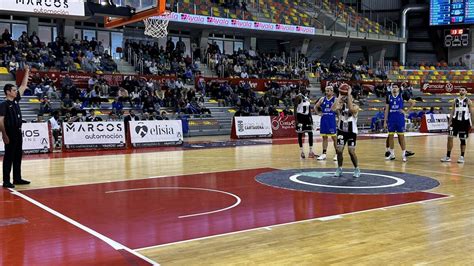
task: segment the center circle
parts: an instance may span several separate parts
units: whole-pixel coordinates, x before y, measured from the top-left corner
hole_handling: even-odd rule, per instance
[[[392,176],[380,174],[370,173],[364,173],[366,172],[360,174],[362,175],[379,176],[384,177],[395,180],[397,182],[390,184],[386,185],[372,186],[350,186],[330,185],[314,183],[306,182],[298,179],[298,177],[303,175],[305,174],[296,174],[289,177],[290,180],[297,183],[313,186],[319,187],[336,188],[340,188],[361,189],[368,189],[370,188],[375,189],[393,187],[399,186],[404,184],[406,180]],[[352,172],[343,172],[343,174],[352,174]],[[330,174],[335,174],[330,172],[325,172],[325,173]]]
[[[408,173],[377,170],[361,169],[361,176],[354,179],[352,171],[343,172],[343,177],[334,177],[335,168],[313,168],[311,169],[292,169],[271,171],[259,174],[255,177],[256,181],[262,184],[276,188],[312,192],[346,194],[396,194],[426,191],[437,187],[441,184],[435,179],[429,177],[416,175]]]

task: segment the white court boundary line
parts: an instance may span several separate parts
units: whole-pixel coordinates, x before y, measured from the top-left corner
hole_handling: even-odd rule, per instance
[[[237,206],[241,203],[241,198],[238,196],[229,192],[218,190],[204,188],[182,187],[153,187],[149,188],[143,188],[127,189],[123,190],[107,191],[104,193],[109,194],[114,193],[129,192],[133,191],[152,190],[156,190],[177,189],[194,190],[207,191],[220,193],[232,196],[233,197],[237,200],[234,204],[225,208],[207,212],[192,214],[188,215],[178,216],[178,218],[186,218],[210,214],[221,212],[231,209]]]
[[[62,214],[51,208],[50,208],[43,204],[31,198],[24,194],[13,189],[10,189],[13,195],[20,197],[29,202],[49,213],[69,223],[98,238],[106,243],[116,250],[124,250],[135,256],[140,258],[155,266],[161,265],[138,252],[127,247],[109,238],[86,226]]]
[[[103,181],[95,183],[79,184],[60,186],[47,187],[23,190],[24,191],[45,190],[43,189],[58,188],[80,186],[93,185],[111,183],[143,180],[156,178],[175,177],[180,177],[189,175],[222,173],[223,172],[230,172],[261,169],[282,170],[295,169],[292,167],[281,168],[267,167],[263,167],[261,168],[237,168],[226,170],[219,170],[207,172],[186,173],[165,175],[157,176],[153,176],[135,179],[128,179],[108,181]],[[152,246],[135,249],[132,251],[140,252],[149,249],[162,247],[185,243],[195,241],[230,235],[247,232],[255,231],[257,230],[270,228],[281,226],[294,224],[315,221],[322,221],[318,219],[324,218],[326,217],[319,217],[306,220],[298,221],[255,228],[210,236],[186,240]],[[427,203],[433,201],[448,199],[455,196],[436,192],[429,192],[444,196],[446,197],[414,202],[395,205],[348,213],[339,215],[343,216],[380,210],[385,210],[390,208],[401,207],[408,205]],[[419,171],[434,172],[440,174],[440,172],[436,171],[423,170],[414,168],[404,168],[406,169],[421,170]],[[468,176],[457,174],[450,174],[464,177],[473,178],[473,176]],[[374,164],[378,166],[383,164]],[[159,265],[158,263],[153,265]],[[28,197],[22,194],[21,195]]]
[[[271,169],[271,171],[278,170],[282,170],[277,168],[271,167],[258,167],[256,168],[237,168],[226,170],[218,170],[206,172],[184,173],[173,174],[163,175],[144,177],[133,179],[108,180],[102,180],[97,182],[65,185],[42,187],[27,189],[23,189],[20,191],[28,191],[43,190],[57,188],[63,188],[79,186],[95,185],[104,184],[123,182],[134,181],[163,178],[170,177],[182,177],[190,175],[213,174],[217,173],[241,171],[263,169]],[[211,157],[214,158],[216,157]]]
[[[135,249],[135,251],[139,252],[144,251],[150,249],[159,248],[169,246],[197,241],[210,239],[225,236],[260,230],[263,229],[270,231],[274,228],[282,226],[297,224],[316,221],[324,222],[324,219],[330,217],[341,216],[340,218],[351,215],[380,210],[386,210],[390,208],[400,207],[417,204],[422,204],[435,201],[447,199],[454,197],[455,196],[439,193],[432,193],[444,196],[446,197],[437,198],[401,204],[371,209],[353,212],[335,215],[331,215],[322,217],[314,218],[305,220],[289,222],[285,223],[259,227],[243,230],[209,236],[192,239],[163,244],[152,246]],[[337,220],[335,219],[330,219],[329,221]]]

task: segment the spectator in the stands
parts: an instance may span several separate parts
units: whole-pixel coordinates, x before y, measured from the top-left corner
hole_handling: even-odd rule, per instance
[[[43,89],[41,85],[37,85],[39,86],[36,86],[34,90],[34,95],[39,99],[37,100],[41,100],[43,98],[44,92],[43,94]]]
[[[43,114],[48,114],[52,113],[53,110],[52,105],[48,97],[49,96],[44,96],[42,100],[41,99],[40,108],[40,113]]]
[[[420,111],[419,111],[417,115],[420,120],[421,120],[421,119],[427,112],[427,108],[425,107]]]
[[[128,126],[128,122],[133,121],[138,121],[140,120],[138,116],[136,115],[134,110],[130,110],[129,113],[129,115],[125,116],[124,119],[125,125]]]
[[[60,147],[60,142],[59,137],[61,133],[60,118],[59,112],[58,111],[54,111],[52,116],[49,120],[49,123],[51,126],[52,133],[54,140],[55,145],[53,145],[57,148]]]
[[[371,120],[371,128],[372,132],[378,132],[382,130],[383,129],[384,113],[384,108],[381,108],[374,116]]]
[[[122,112],[123,108],[123,104],[122,102],[117,99],[119,98],[114,98],[114,101],[112,103],[112,111],[116,113]]]
[[[53,99],[58,99],[60,98],[58,92],[57,94],[56,86],[55,88],[54,83],[50,82],[52,83],[45,83],[44,87],[43,88],[43,95],[45,95],[49,97],[50,99],[55,98]]]
[[[152,116],[150,120],[150,114],[147,112],[143,112],[140,120],[142,121],[153,120],[153,118]]]
[[[109,95],[109,86],[107,81],[103,76],[99,76],[95,85],[96,86],[99,88],[100,94],[106,96],[104,95]]]
[[[249,76],[245,69],[241,72],[240,78],[241,77],[243,79],[248,79],[249,77]]]
[[[74,105],[72,100],[69,95],[70,94],[66,94],[64,98],[61,102],[60,109],[62,115],[64,115],[73,111],[73,107]]]
[[[90,102],[93,108],[100,108],[102,99],[100,89],[99,91],[100,86],[96,83],[96,84],[92,90],[90,91],[89,96]]]
[[[175,47],[175,45],[171,38],[172,37],[169,37],[167,42],[166,43],[166,52],[170,54],[174,51]]]
[[[143,112],[146,112],[151,113],[156,112],[156,109],[153,96],[152,95],[148,95],[148,96],[145,100],[142,108]]]
[[[73,107],[71,112],[73,117],[79,114],[80,112],[80,114],[85,116],[86,112],[85,112],[83,104],[82,105],[79,99],[76,99],[74,103],[73,102]]]
[[[184,85],[181,79],[179,78],[178,78],[175,83],[175,85],[174,83],[176,89],[179,90],[183,89]]]
[[[111,111],[108,116],[107,121],[111,122],[120,121],[121,121],[120,116],[120,115],[113,111]]]
[[[39,37],[38,37],[36,32],[34,31],[30,37],[30,43],[31,43],[33,47],[40,47],[41,45],[41,41]]]
[[[14,79],[16,79],[16,73],[19,68],[19,64],[16,60],[15,57],[12,57],[11,60],[8,65],[9,72],[13,75]]]
[[[62,98],[64,98],[66,94],[69,94],[70,98],[74,101],[77,97],[77,90],[69,74],[66,74],[64,78],[61,81],[61,90]]]
[[[245,0],[241,2],[241,10],[244,12],[248,12],[247,5],[246,1]]]
[[[406,82],[402,83],[401,88],[403,99],[412,99],[413,97],[413,86],[409,83],[404,83]]]
[[[77,71],[77,68],[75,64],[74,60],[71,56],[69,52],[65,52],[65,53],[61,62],[61,70],[64,71]]]
[[[96,37],[92,37],[91,41],[89,43],[90,48],[94,51],[95,51],[98,43],[97,42],[95,38]]]
[[[413,126],[415,129],[419,127],[420,125],[420,119],[418,119],[418,113],[415,111],[413,111],[408,114],[407,118],[413,125]]]
[[[131,92],[130,95],[132,102],[135,107],[139,108],[141,104],[141,98],[140,93],[138,89],[138,87],[135,87],[134,91]]]
[[[427,115],[433,114],[437,113],[435,111],[435,108],[432,106],[431,106],[429,111],[426,112]]]
[[[176,52],[181,56],[183,56],[186,50],[186,46],[184,42],[183,42],[181,38],[180,38],[178,42],[176,44]]]
[[[99,71],[99,70],[102,71],[103,69],[101,65],[101,58],[99,54],[95,53],[94,56],[91,61],[92,67],[94,72]]]
[[[386,88],[386,83],[382,82],[376,82],[374,88],[374,92],[376,96],[376,97],[381,98],[385,97],[387,89]]]
[[[89,89],[92,89],[96,83],[97,81],[97,77],[98,76],[94,75],[88,80],[88,85]]]
[[[5,29],[2,35],[2,40],[6,42],[6,43],[10,43],[12,41],[11,36],[11,35],[8,29]]]
[[[103,46],[102,42],[99,41],[97,46],[95,50],[98,54],[104,54],[105,50],[104,46]]]
[[[118,91],[118,101],[122,102],[122,103],[127,101],[128,103],[129,101],[130,106],[133,106],[131,99],[128,92],[125,88],[121,87],[120,87]]]
[[[23,31],[21,36],[20,36],[18,40],[21,45],[27,45],[29,41],[29,39],[28,35],[26,31]]]
[[[96,113],[94,109],[90,109],[89,113],[86,118],[85,121],[88,122],[93,122],[102,121],[104,120],[100,117],[96,115]]]

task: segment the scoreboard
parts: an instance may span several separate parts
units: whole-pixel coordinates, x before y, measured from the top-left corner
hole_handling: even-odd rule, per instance
[[[434,26],[443,25],[472,24],[474,24],[474,0],[430,0],[430,25]]]
[[[444,46],[447,47],[467,47],[470,45],[469,38],[469,29],[445,29]]]

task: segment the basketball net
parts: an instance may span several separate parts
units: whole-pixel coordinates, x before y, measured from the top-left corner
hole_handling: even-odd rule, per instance
[[[160,39],[160,38],[164,38],[168,35],[168,31],[167,29],[169,21],[169,17],[172,13],[168,11],[165,11],[162,15],[158,16],[154,16],[144,19],[145,29],[144,34],[152,37]]]

